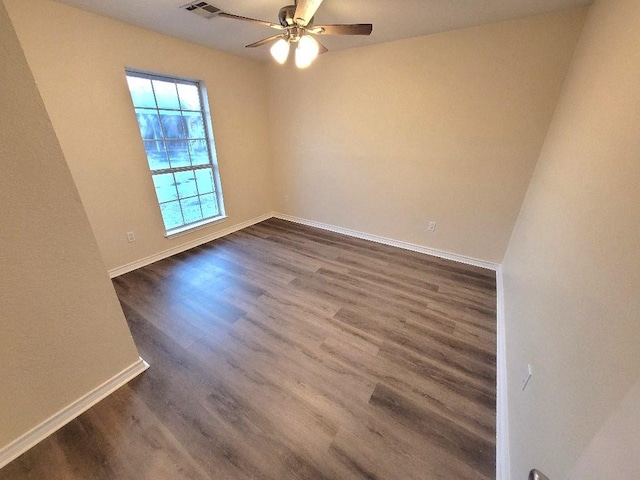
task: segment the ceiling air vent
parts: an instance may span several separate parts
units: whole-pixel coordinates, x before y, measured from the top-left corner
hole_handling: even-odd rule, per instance
[[[205,18],[209,19],[217,15],[222,10],[206,2],[200,1],[198,2],[194,2],[184,5],[179,8],[183,8],[189,11],[195,13]]]

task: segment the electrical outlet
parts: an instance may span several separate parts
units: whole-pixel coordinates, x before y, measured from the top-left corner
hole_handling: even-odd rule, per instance
[[[532,368],[531,364],[528,364],[526,373],[521,382],[522,386],[522,391],[524,391],[529,383],[532,376]]]
[[[284,197],[284,203],[287,204],[289,203],[289,197],[290,196],[286,195]]]
[[[130,243],[135,241],[136,239],[133,231],[130,231],[126,233],[127,239]]]
[[[434,221],[430,221],[428,225],[428,231],[430,232],[434,232],[436,229],[436,222]]]

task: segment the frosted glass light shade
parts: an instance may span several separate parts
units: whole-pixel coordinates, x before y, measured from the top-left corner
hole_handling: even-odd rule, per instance
[[[274,59],[280,64],[284,64],[288,58],[289,52],[289,42],[283,38],[281,38],[271,47],[270,52]]]
[[[304,35],[299,40],[295,53],[295,63],[298,68],[308,68],[318,55],[319,51],[319,44],[312,38],[310,36]]]

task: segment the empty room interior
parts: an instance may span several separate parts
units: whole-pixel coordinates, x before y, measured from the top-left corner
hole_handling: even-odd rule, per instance
[[[0,313],[0,479],[470,479],[639,479],[640,467],[640,3],[636,0],[487,0],[482,2],[301,0],[288,7],[274,0],[217,0],[185,4],[186,0],[0,0],[0,201]]]

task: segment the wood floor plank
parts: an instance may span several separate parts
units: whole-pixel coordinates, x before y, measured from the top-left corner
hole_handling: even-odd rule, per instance
[[[400,391],[409,398],[439,413],[440,415],[490,441],[495,438],[495,425],[492,416],[495,401],[490,395],[479,392],[468,386],[466,381],[452,374],[444,373],[431,365],[424,369],[397,368],[403,363],[383,354],[384,350],[380,350],[381,354],[372,356],[368,353],[355,350],[351,345],[336,338],[330,338],[322,344],[321,348],[328,351],[337,359],[368,375],[373,383],[382,382]]]
[[[495,477],[496,283],[491,271],[272,218],[248,228],[116,278],[113,283],[140,353],[152,366],[148,371],[0,470],[0,480],[62,479],[343,480],[487,480]]]
[[[494,471],[493,462],[495,458],[495,446],[485,440],[462,428],[457,428],[450,422],[428,409],[415,404],[393,389],[381,383],[377,385],[369,403],[374,406],[382,409],[403,425],[421,434],[432,443],[441,447],[451,454],[461,459],[463,463],[477,469],[478,473],[487,476],[493,475]]]

